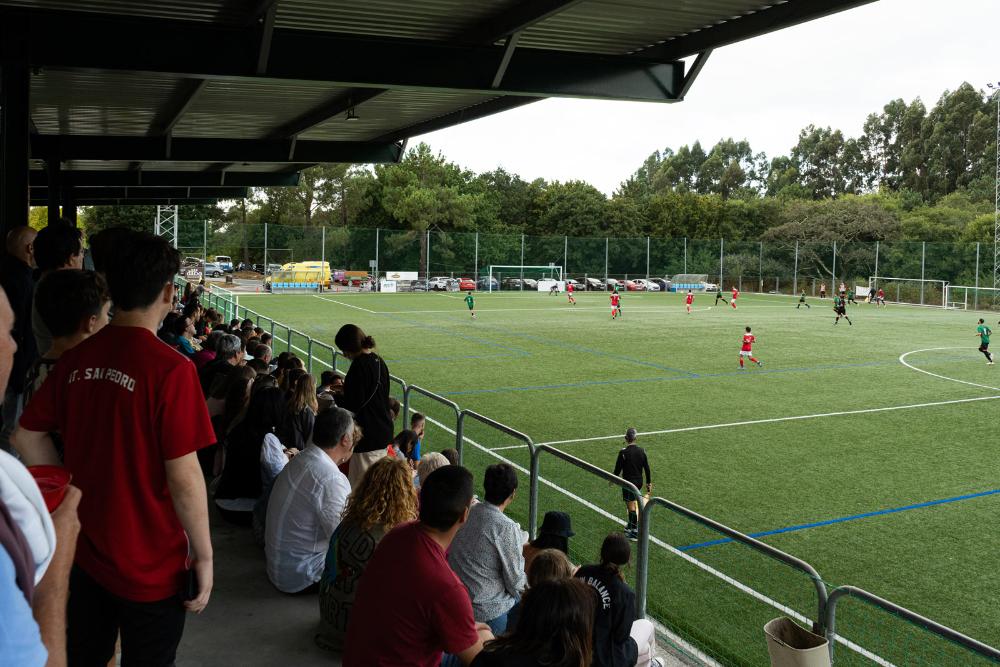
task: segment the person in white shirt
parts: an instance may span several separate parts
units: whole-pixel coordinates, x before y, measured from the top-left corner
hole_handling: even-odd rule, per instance
[[[351,488],[347,478],[337,467],[351,458],[354,446],[354,422],[350,412],[339,408],[331,408],[316,417],[310,445],[288,463],[276,478],[267,507],[265,543],[265,551],[268,577],[277,589],[286,593],[302,593],[316,591],[323,572],[326,554],[331,536],[338,525]]]

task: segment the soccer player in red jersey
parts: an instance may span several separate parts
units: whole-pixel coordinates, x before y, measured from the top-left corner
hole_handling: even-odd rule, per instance
[[[687,314],[691,314],[693,300],[694,296],[692,292],[688,290],[685,301],[686,303],[686,308]]]
[[[739,291],[735,284],[732,288],[732,293],[731,300],[730,304],[733,309],[737,309],[737,299],[739,295]]]
[[[755,363],[759,368],[763,363],[754,357],[752,351],[752,345],[756,340],[755,336],[751,333],[751,327],[747,326],[742,339],[742,346],[739,355],[739,365],[740,369],[744,369],[744,357],[748,358],[751,362]]]
[[[877,299],[876,304],[885,307],[884,293],[883,289],[879,288],[877,295]]]
[[[620,294],[616,291],[610,295],[610,299],[612,310],[612,319],[616,319],[618,314],[620,313],[620,308],[619,304],[620,300]]]
[[[566,287],[568,298],[568,302],[575,305],[576,301],[574,297],[574,287],[572,283],[566,283]]]

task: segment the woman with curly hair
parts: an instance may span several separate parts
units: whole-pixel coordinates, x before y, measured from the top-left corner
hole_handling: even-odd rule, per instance
[[[397,525],[417,518],[417,496],[413,485],[410,467],[405,460],[386,457],[375,462],[366,472],[348,499],[341,521],[331,538],[324,571],[319,587],[320,625],[315,639],[320,647],[335,651],[342,651],[349,621],[349,611],[353,604],[357,585],[378,543],[387,532]]]

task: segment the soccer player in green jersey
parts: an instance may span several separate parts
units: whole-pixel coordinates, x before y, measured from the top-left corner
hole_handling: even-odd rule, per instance
[[[834,311],[837,316],[834,323],[835,325],[839,323],[840,318],[842,317],[848,321],[849,325],[853,326],[853,324],[847,315],[845,301],[844,297],[834,295],[833,299],[834,305]]]
[[[985,321],[980,317],[976,331],[977,334],[980,338],[981,344],[978,350],[984,354],[988,361],[988,365],[993,365],[994,363],[992,355],[988,349],[990,341],[991,329],[983,322]]]
[[[803,304],[808,308],[806,309],[811,309],[811,307],[806,301],[806,291],[803,289],[801,292],[798,304],[796,305],[798,310]]]
[[[466,297],[465,296],[465,301],[473,319],[477,318],[476,317],[475,310],[475,304],[474,297],[472,291],[469,291]]]

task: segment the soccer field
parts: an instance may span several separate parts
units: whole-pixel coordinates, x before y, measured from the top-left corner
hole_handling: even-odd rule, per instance
[[[240,304],[330,344],[339,326],[352,321],[374,337],[391,373],[485,415],[601,467],[611,469],[627,427],[636,427],[651,462],[655,493],[764,541],[813,564],[830,586],[852,583],[990,644],[1000,644],[1000,615],[996,601],[1000,482],[993,450],[1000,385],[1000,367],[987,367],[974,331],[980,315],[1000,331],[995,315],[904,306],[849,306],[853,326],[834,322],[831,300],[809,299],[811,309],[797,309],[795,298],[761,295],[741,295],[738,311],[699,294],[688,316],[680,294],[630,293],[623,295],[623,319],[612,322],[606,293],[588,292],[569,305],[564,295],[501,293],[476,295],[477,320],[471,320],[461,293],[240,296]],[[648,612],[724,664],[768,664],[761,626],[783,606],[810,618],[816,617],[814,586],[803,575],[667,511],[653,511]],[[844,600],[836,629],[856,645],[837,647],[838,664],[971,664],[975,658],[886,614],[875,615],[859,601]],[[553,457],[542,459],[539,515],[553,508],[571,513],[576,533],[570,547],[575,562],[595,561],[601,538],[625,519],[620,491]],[[481,468],[500,459],[528,468],[526,448],[494,430],[469,422],[464,457],[481,487]],[[428,428],[428,450],[454,446],[453,415],[418,397],[411,406],[443,424]],[[753,350],[765,365],[739,370],[737,359],[744,325],[758,337]],[[528,488],[525,475],[511,514],[526,526]]]

